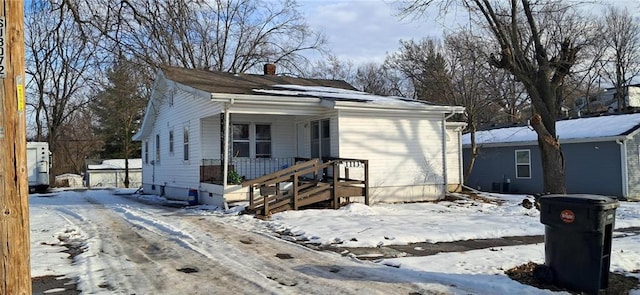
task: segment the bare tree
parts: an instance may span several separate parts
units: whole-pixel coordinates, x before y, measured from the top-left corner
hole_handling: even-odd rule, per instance
[[[509,71],[526,89],[536,113],[530,120],[532,126],[538,135],[538,143],[540,148],[543,171],[543,191],[553,193],[566,193],[564,161],[556,131],[555,123],[561,109],[562,104],[564,81],[576,62],[578,52],[589,42],[591,36],[587,18],[580,16],[574,5],[557,1],[544,1],[514,0],[502,2],[491,2],[487,0],[461,0],[462,5],[470,12],[476,22],[488,31],[494,42],[498,54],[491,56],[490,61],[492,65]],[[408,14],[421,14],[434,1],[412,0],[406,3],[404,12]]]
[[[170,65],[201,69],[234,72],[245,72],[253,70],[267,62],[276,63],[282,68],[294,73],[302,72],[307,61],[302,54],[307,51],[321,51],[325,42],[324,37],[308,27],[302,14],[298,11],[296,2],[291,0],[275,1],[251,0],[216,0],[212,1],[192,0],[88,0],[76,1],[64,0],[57,8],[62,11],[71,11],[80,27],[96,29],[124,55],[153,67]]]
[[[65,151],[58,149],[65,146],[56,143],[61,137],[63,127],[67,126],[73,117],[75,112],[83,108],[87,102],[85,94],[90,85],[93,75],[89,72],[94,68],[97,55],[97,48],[86,38],[81,38],[77,27],[67,13],[53,12],[49,3],[41,1],[32,1],[27,12],[25,24],[26,30],[26,46],[27,56],[26,61],[27,87],[30,94],[28,98],[29,111],[33,114],[36,127],[36,139],[48,141],[54,158],[58,159],[59,164]],[[64,165],[55,165],[52,170],[52,175],[66,171],[60,170]]]
[[[447,69],[450,74],[451,84],[450,95],[446,98],[449,104],[465,106],[464,120],[467,124],[467,130],[470,135],[470,158],[465,171],[465,178],[471,174],[475,160],[480,152],[480,147],[476,144],[475,136],[478,126],[483,123],[494,122],[501,117],[495,114],[504,113],[509,114],[517,110],[520,96],[515,90],[514,83],[510,83],[509,79],[510,75],[503,70],[492,67],[488,64],[489,55],[486,42],[479,36],[473,35],[471,31],[463,29],[455,33],[449,34],[445,37],[445,54],[447,61]]]
[[[388,68],[395,70],[399,72],[408,79],[413,87],[413,97],[417,99],[430,101],[436,103],[446,103],[446,97],[451,95],[450,74],[447,69],[447,65],[442,46],[438,41],[431,38],[426,38],[417,42],[413,40],[405,41],[400,40],[400,47],[399,51],[388,55],[385,63]]]
[[[392,96],[407,96],[407,86],[398,73],[384,64],[379,64],[371,62],[358,66],[353,84],[358,88],[365,92],[379,95]]]
[[[63,125],[58,128],[59,135],[54,143],[56,152],[53,158],[53,166],[58,173],[68,173],[83,174],[85,166],[85,159],[90,158],[94,158],[98,156],[97,151],[102,149],[104,142],[93,132],[92,125],[92,116],[88,109],[84,107],[73,112]]]
[[[310,69],[304,71],[303,76],[310,78],[322,79],[341,80],[352,82],[354,79],[354,66],[353,62],[341,60],[336,56],[332,54],[328,54],[326,58],[316,60],[312,65]]]
[[[498,107],[495,111],[498,115],[494,116],[490,122],[495,123],[521,123],[530,117],[523,118],[525,111],[531,108],[530,100],[522,84],[518,82],[512,74],[502,69],[493,68],[489,70],[490,74],[485,77],[486,88],[490,93],[491,99]]]
[[[618,110],[624,110],[627,106],[626,98],[627,93],[626,89],[634,78],[640,73],[640,25],[637,21],[628,11],[612,6],[608,8],[604,17],[605,33],[603,39],[606,45],[606,54],[602,61],[604,77],[613,85],[616,91],[615,98],[617,102]]]
[[[317,60],[305,76],[309,78],[344,80],[352,85],[357,89],[365,92],[380,95],[389,95],[404,96],[407,88],[395,70],[387,68],[384,64],[379,64],[372,62],[363,64],[355,67],[353,62],[341,60],[335,55],[329,55],[326,59]]]

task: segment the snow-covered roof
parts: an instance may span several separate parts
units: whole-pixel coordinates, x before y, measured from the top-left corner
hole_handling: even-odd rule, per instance
[[[70,173],[67,173],[63,174],[55,176],[55,179],[58,180],[66,179],[71,178],[78,178],[82,179],[83,177],[81,175]]]
[[[559,138],[560,142],[583,140],[586,141],[604,138],[609,138],[625,136],[634,131],[640,126],[640,113],[636,114],[614,115],[595,117],[583,118],[559,121],[556,124],[556,133]],[[537,133],[529,126],[521,126],[519,127],[513,127],[496,129],[476,132],[476,144],[496,144],[533,142],[537,141]],[[468,133],[463,135],[462,142],[464,146],[470,144],[470,136]]]
[[[141,140],[150,134],[161,104],[166,92],[174,86],[194,94],[200,98],[209,98],[212,103],[210,111],[215,113],[223,111],[220,102],[232,104],[230,112],[240,109],[245,113],[261,115],[268,110],[263,107],[268,106],[273,113],[281,114],[310,115],[314,116],[324,112],[327,108],[334,109],[347,109],[371,112],[400,112],[416,114],[420,112],[437,114],[450,113],[462,113],[465,109],[460,106],[447,106],[401,97],[376,95],[358,91],[346,82],[338,80],[306,79],[267,75],[236,74],[176,68],[167,68],[158,72],[153,89],[140,130],[133,136],[133,140]]]
[[[87,170],[112,170],[125,169],[125,159],[110,159],[106,160],[102,160],[102,164],[87,165]],[[129,169],[142,169],[142,159],[129,159]]]
[[[352,90],[321,86],[286,85],[280,84],[271,86],[275,89],[253,89],[255,93],[272,95],[293,96],[315,97],[325,99],[337,101],[371,103],[381,105],[408,106],[421,107],[434,104],[423,101],[416,100],[395,96],[386,96],[376,95],[364,92]]]

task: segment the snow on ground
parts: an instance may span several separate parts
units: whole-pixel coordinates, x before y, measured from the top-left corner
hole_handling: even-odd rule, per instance
[[[539,211],[526,209],[513,201],[501,206],[471,201],[450,202],[444,201],[435,203],[377,204],[371,207],[361,204],[352,204],[337,210],[317,210],[289,211],[277,214],[272,217],[271,227],[280,232],[287,229],[297,236],[304,236],[313,242],[324,244],[340,243],[344,247],[373,247],[385,245],[402,245],[414,242],[445,242],[474,239],[497,238],[506,236],[539,235],[544,234],[544,227],[539,224]]]
[[[304,237],[313,243],[328,244],[339,243],[341,247],[374,247],[384,245],[404,245],[415,242],[438,242],[544,234],[544,226],[539,221],[539,212],[535,209],[526,209],[519,204],[527,196],[515,195],[487,195],[505,201],[502,205],[484,203],[468,200],[432,203],[378,204],[371,206],[351,204],[338,210],[315,210],[291,211],[274,214],[270,221],[261,221],[246,215],[238,215],[238,207],[225,211],[211,206],[198,206],[179,209],[182,215],[175,214],[175,223],[151,209],[140,209],[140,201],[146,204],[167,204],[167,200],[156,196],[142,195],[122,198],[119,194],[130,194],[134,191],[91,190],[86,192],[62,191],[47,195],[30,196],[32,255],[32,276],[61,275],[80,278],[80,287],[92,285],[86,281],[97,280],[92,270],[101,269],[100,261],[93,259],[101,242],[99,236],[90,236],[75,225],[87,216],[76,215],[74,207],[97,201],[111,207],[134,226],[148,228],[182,241],[184,247],[206,254],[205,244],[197,242],[204,236],[195,234],[194,230],[180,225],[179,216],[207,215],[241,230],[269,233],[288,231],[298,237]],[[434,288],[449,286],[473,294],[549,294],[553,292],[522,285],[503,274],[505,270],[530,261],[544,263],[544,243],[439,254],[423,257],[403,257],[364,263],[393,266],[398,268],[388,268],[399,278],[434,283]],[[611,270],[640,278],[640,234],[634,233],[614,232]],[[616,214],[616,229],[640,226],[640,202],[621,202]],[[61,239],[78,243],[90,249],[72,264],[63,251]],[[637,295],[640,291],[632,291]]]

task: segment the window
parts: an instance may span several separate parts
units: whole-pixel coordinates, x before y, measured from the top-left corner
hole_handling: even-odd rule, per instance
[[[312,121],[310,127],[311,125],[311,157],[314,158],[330,156],[330,120],[328,119],[318,121]]]
[[[250,147],[249,128],[249,124],[233,124],[232,137],[233,141],[232,150],[233,150],[232,157],[250,157]]]
[[[516,178],[531,178],[531,163],[530,150],[515,150],[516,170]]]
[[[172,156],[174,152],[174,135],[173,130],[170,130],[169,133],[169,152]]]
[[[156,163],[159,163],[160,161],[160,136],[158,133],[156,136],[155,146],[156,152],[156,158],[155,156]]]
[[[259,158],[270,158],[272,154],[271,151],[271,125],[265,124],[232,124],[232,138],[231,155],[234,157]]]
[[[184,127],[183,137],[183,141],[184,145],[183,144],[184,151],[183,161],[188,161],[189,159],[189,129],[188,127]]]
[[[255,127],[255,143],[256,149],[255,153],[257,158],[271,158],[271,136],[270,125],[260,125],[256,124]]]
[[[145,164],[148,164],[149,162],[149,143],[150,142],[146,141],[144,143],[144,154]]]

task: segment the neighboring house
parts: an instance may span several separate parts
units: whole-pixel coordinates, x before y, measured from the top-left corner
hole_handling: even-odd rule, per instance
[[[125,186],[124,182],[126,174],[125,167],[125,159],[109,159],[107,160],[98,161],[99,163],[86,165],[85,176],[85,184],[87,188],[104,187],[109,187],[124,188]],[[128,163],[129,188],[133,188],[142,187],[142,159],[129,159]]]
[[[556,123],[557,134],[565,160],[567,192],[572,194],[579,193],[607,195],[636,200],[640,200],[640,114],[626,114],[563,120]],[[543,175],[541,165],[540,153],[537,142],[537,135],[529,125],[476,132],[476,139],[480,150],[471,173],[464,184],[476,189],[520,193],[543,193]],[[470,159],[470,136],[466,133],[463,137],[464,163],[466,168]]]
[[[574,113],[579,114],[601,113],[606,112],[611,113],[619,111],[618,102],[615,94],[617,92],[615,88],[608,88],[594,96],[587,102],[587,98],[581,97],[576,99]],[[640,84],[635,84],[622,87],[623,92],[622,99],[625,107],[632,110],[640,108]]]
[[[246,181],[292,166],[296,157],[305,158],[335,157],[368,160],[371,202],[386,202],[432,200],[442,198],[446,190],[461,188],[461,130],[464,124],[446,121],[452,115],[464,112],[462,107],[434,105],[405,98],[378,96],[357,91],[345,81],[295,78],[275,75],[274,65],[265,65],[265,75],[237,74],[177,68],[166,68],[158,72],[140,131],[132,139],[142,141],[143,188],[145,192],[160,194],[172,199],[186,200],[190,189],[198,190],[200,203],[220,205],[228,201],[248,200],[248,188],[230,182],[240,177]],[[227,167],[221,163],[231,163]]]

